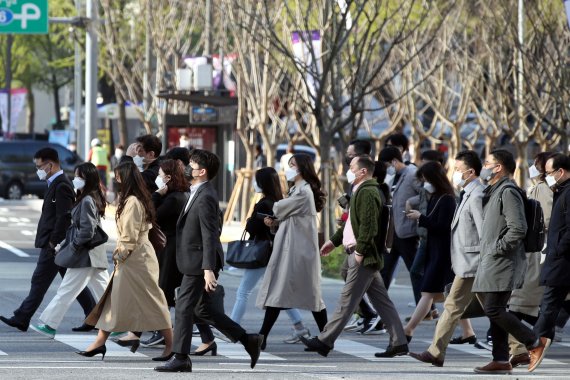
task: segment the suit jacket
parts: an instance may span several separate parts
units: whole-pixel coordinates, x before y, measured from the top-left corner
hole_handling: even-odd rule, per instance
[[[480,245],[480,239],[482,231],[483,219],[482,200],[484,187],[477,178],[466,186],[464,195],[461,202],[456,209],[451,226],[452,237],[451,246],[451,260],[454,273],[459,277],[463,278],[474,277],[476,272],[479,261]]]
[[[558,186],[557,190],[554,194],[554,202],[548,230],[546,257],[540,280],[540,284],[552,287],[566,287],[570,286],[570,228],[568,227],[570,224],[570,180],[567,181]]]
[[[411,198],[419,194],[420,188],[415,176],[417,169],[414,165],[409,165],[400,173],[400,177],[394,188],[392,202],[393,218],[396,235],[400,238],[407,238],[417,236],[417,222],[409,218],[405,217],[404,213],[406,201]]]
[[[222,268],[224,261],[223,249],[220,240],[220,225],[218,196],[211,182],[206,182],[197,189],[187,210],[185,206],[177,222],[176,231],[176,261],[180,272],[186,275],[203,275],[203,270],[212,270],[216,272]]]
[[[68,177],[63,173],[54,179],[44,194],[44,199],[41,216],[38,225],[35,242],[35,248],[48,248],[51,241],[53,247],[65,239],[67,230],[71,223],[71,217],[70,210],[72,209],[75,198],[75,192],[72,184]]]

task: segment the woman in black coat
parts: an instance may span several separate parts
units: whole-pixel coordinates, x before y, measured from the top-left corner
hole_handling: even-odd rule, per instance
[[[408,324],[403,328],[410,341],[414,330],[429,311],[433,303],[442,300],[445,285],[452,282],[454,276],[451,265],[451,255],[450,251],[451,239],[451,227],[456,205],[454,191],[452,186],[447,177],[444,169],[439,162],[429,162],[421,166],[416,173],[417,178],[424,183],[424,187],[430,195],[426,215],[421,214],[418,210],[411,210],[405,215],[411,219],[418,220],[419,226],[427,229],[427,235],[425,269],[421,287],[421,297]]]
[[[161,252],[156,252],[158,257],[159,265],[159,286],[163,291],[169,307],[175,307],[175,289],[180,286],[183,277],[177,268],[176,259],[176,225],[179,215],[183,210],[188,198],[187,193],[190,186],[184,176],[184,171],[182,167],[176,160],[167,159],[161,161],[159,172],[155,182],[158,188],[152,195],[152,200],[156,210],[156,222],[166,237],[166,248]],[[155,331],[151,338],[140,343],[144,346],[151,346],[162,343],[163,338],[158,331]]]

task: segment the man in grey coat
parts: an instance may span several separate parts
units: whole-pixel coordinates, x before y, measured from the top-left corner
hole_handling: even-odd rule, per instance
[[[384,162],[387,166],[387,175],[395,175],[392,199],[392,218],[394,225],[394,231],[392,247],[390,253],[384,257],[384,268],[380,271],[387,290],[391,283],[395,269],[401,256],[409,272],[414,260],[418,246],[419,239],[417,229],[417,222],[409,218],[406,218],[404,213],[407,200],[419,194],[421,186],[416,179],[415,173],[417,169],[415,165],[404,165],[401,151],[396,146],[388,146],[379,153],[379,161]]]
[[[452,223],[451,260],[455,277],[444,305],[444,310],[438,321],[432,342],[427,351],[418,354],[410,352],[410,356],[420,361],[432,364],[439,367],[443,366],[446,349],[457,324],[473,298],[472,288],[479,260],[480,240],[483,224],[482,200],[484,187],[479,180],[479,176],[482,166],[476,151],[462,151],[455,158],[455,169],[453,177],[454,185],[461,187],[460,199],[457,206]]]
[[[483,203],[483,225],[480,243],[480,259],[472,290],[476,295],[490,321],[490,331],[493,342],[493,361],[482,367],[476,367],[474,372],[489,374],[508,374],[513,371],[509,359],[508,333],[523,344],[529,349],[530,361],[529,370],[533,370],[543,357],[535,355],[539,352],[544,353],[544,346],[550,344],[545,340],[539,340],[536,335],[515,316],[507,311],[507,306],[512,290],[522,287],[526,265],[526,256],[523,242],[527,231],[527,225],[524,212],[524,201],[520,190],[511,178],[516,168],[516,164],[513,156],[508,150],[493,150],[485,160],[480,176],[489,186],[484,190]]]

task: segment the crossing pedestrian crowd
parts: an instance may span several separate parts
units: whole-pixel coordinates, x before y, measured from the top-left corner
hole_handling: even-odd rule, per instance
[[[347,190],[344,194],[325,194],[310,155],[290,151],[279,172],[260,163],[251,179],[256,202],[246,224],[244,238],[224,251],[221,241],[223,218],[213,180],[220,170],[220,158],[205,149],[174,148],[161,157],[162,143],[155,135],[140,136],[114,162],[116,245],[113,250],[111,275],[105,245],[109,237],[101,226],[107,207],[100,165],[88,162],[77,165],[72,181],[62,171],[56,149],[42,148],[33,157],[39,179],[47,182],[34,246],[40,250],[28,295],[10,316],[0,316],[2,323],[22,331],[34,330],[53,339],[68,309],[77,299],[85,315],[84,323],[72,329],[77,332],[97,331],[92,343],[76,354],[86,357],[105,356],[109,339],[135,352],[141,347],[164,346],[162,354],[154,358],[157,372],[192,372],[191,356],[217,355],[216,338],[243,345],[253,369],[262,351],[272,351],[271,331],[284,309],[291,323],[291,336],[284,340],[327,358],[341,334],[389,335],[389,342],[384,351],[369,354],[382,359],[408,355],[421,362],[442,368],[449,344],[481,344],[492,349],[492,360],[473,369],[480,374],[510,374],[514,367],[527,365],[530,373],[540,365],[559,329],[567,322],[570,304],[570,157],[558,152],[539,152],[528,172],[532,185],[524,190],[514,181],[516,158],[507,150],[495,149],[483,157],[471,150],[460,151],[448,164],[439,151],[424,151],[417,164],[410,162],[406,135],[392,134],[375,160],[370,141],[352,140],[345,151]],[[321,293],[321,256],[344,255],[340,273],[344,281],[335,311],[328,312]],[[412,315],[401,318],[388,292],[401,260],[409,271],[415,305]],[[224,312],[224,290],[218,279],[231,249],[232,264],[244,270],[230,317]],[[339,227],[319,245],[318,216],[326,204],[326,197],[338,197]],[[438,319],[431,344],[422,352],[410,352],[409,345],[422,320]],[[266,312],[257,332],[247,332],[240,324],[248,308],[254,307],[248,298],[259,283],[255,305]],[[58,272],[63,277],[55,296],[33,324],[33,318]],[[487,318],[490,326],[484,339],[478,340],[470,322],[472,318]],[[318,330],[308,330],[299,310],[311,311]],[[201,344],[192,352],[192,336],[199,333]],[[282,189],[280,174],[289,188]],[[453,336],[458,324],[462,335]]]

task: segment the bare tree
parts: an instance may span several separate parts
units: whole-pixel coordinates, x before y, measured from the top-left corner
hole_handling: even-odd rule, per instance
[[[416,47],[416,55],[433,42],[436,34],[453,6],[452,2],[431,2],[408,0],[398,2],[384,1],[349,0],[345,1],[320,0],[308,2],[299,0],[283,2],[283,10],[277,14],[273,1],[263,0],[262,7],[264,34],[268,35],[271,46],[270,53],[294,76],[301,78],[302,85],[298,89],[307,114],[311,115],[316,130],[313,139],[321,152],[321,179],[329,196],[323,219],[325,233],[329,233],[334,225],[332,218],[334,204],[332,200],[330,150],[334,136],[351,128],[358,128],[362,119],[362,113],[367,110],[366,97],[377,93],[380,87],[386,86],[408,65],[409,61],[400,62],[400,72],[387,71],[386,67],[396,47],[405,42],[420,30],[433,37],[424,39],[425,45]],[[291,36],[292,31],[297,31],[305,52],[304,56],[296,55],[292,47]],[[318,31],[323,51],[316,50],[312,42],[313,30]],[[260,40],[260,35],[250,34],[250,38]],[[379,77],[384,80],[374,82]],[[239,25],[244,29],[248,25]]]

